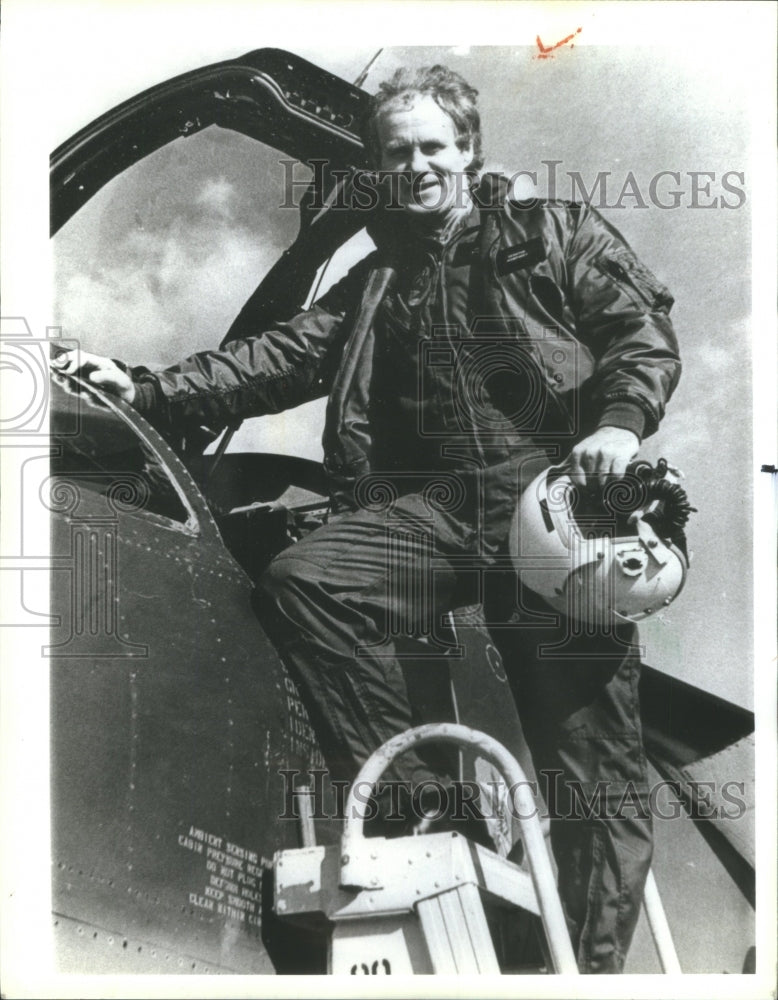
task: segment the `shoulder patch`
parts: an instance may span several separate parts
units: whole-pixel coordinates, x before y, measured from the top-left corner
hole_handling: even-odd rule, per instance
[[[612,247],[603,253],[598,263],[600,269],[621,283],[632,287],[646,304],[653,308],[663,308],[669,310],[674,302],[672,294],[636,256],[630,248],[623,245]]]

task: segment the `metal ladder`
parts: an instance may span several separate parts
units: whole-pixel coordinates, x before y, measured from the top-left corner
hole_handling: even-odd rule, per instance
[[[327,970],[334,974],[388,974],[426,972],[441,974],[500,973],[500,969],[487,921],[484,905],[527,910],[541,917],[553,972],[578,974],[540,821],[523,771],[510,753],[490,736],[460,725],[443,723],[414,728],[387,742],[366,761],[350,788],[340,848],[316,846],[278,852],[275,858],[275,913],[310,928],[323,918],[331,929]],[[364,807],[357,796],[368,787],[374,787],[387,767],[407,749],[433,742],[469,746],[496,768],[515,794],[520,820],[527,870],[453,832],[391,839],[364,837]]]
[[[309,930],[316,929],[329,934],[327,971],[332,974],[482,974],[502,972],[487,921],[487,910],[524,910],[541,918],[550,972],[577,976],[578,970],[556,886],[554,872],[529,783],[517,761],[501,744],[486,734],[458,724],[443,723],[420,726],[389,740],[366,761],[350,788],[341,843],[326,847],[312,842],[312,823],[308,828],[309,846],[276,853],[274,897],[276,914]],[[470,747],[496,768],[513,793],[524,850],[524,865],[518,865],[453,832],[396,838],[364,837],[364,790],[374,787],[388,766],[407,749],[434,742]],[[680,971],[652,876],[647,887],[647,913],[665,971]]]

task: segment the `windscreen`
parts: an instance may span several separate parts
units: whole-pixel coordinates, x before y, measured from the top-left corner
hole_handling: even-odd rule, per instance
[[[198,351],[216,349],[244,303],[299,232],[299,198],[312,172],[304,164],[239,133],[213,126],[188,137],[179,138],[141,160],[106,184],[53,238],[56,321],[69,341],[76,339],[84,350],[155,369],[170,365]],[[229,450],[263,451],[320,459],[325,402],[316,401],[289,413],[246,421]]]

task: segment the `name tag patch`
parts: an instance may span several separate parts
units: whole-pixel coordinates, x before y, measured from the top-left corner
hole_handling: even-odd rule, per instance
[[[547,258],[542,239],[537,237],[524,243],[502,249],[497,255],[496,262],[497,273],[501,276],[523,269],[529,268]]]

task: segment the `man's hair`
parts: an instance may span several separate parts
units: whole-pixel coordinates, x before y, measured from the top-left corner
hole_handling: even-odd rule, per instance
[[[371,98],[369,108],[363,123],[362,133],[371,163],[377,166],[380,162],[381,152],[377,128],[378,117],[387,106],[395,101],[409,108],[417,95],[429,95],[452,120],[457,134],[457,146],[462,150],[472,143],[473,159],[469,169],[478,170],[483,166],[482,143],[480,128],[480,117],[477,107],[478,91],[467,83],[461,75],[440,64],[416,69],[399,68],[388,81],[381,83],[377,92]]]

